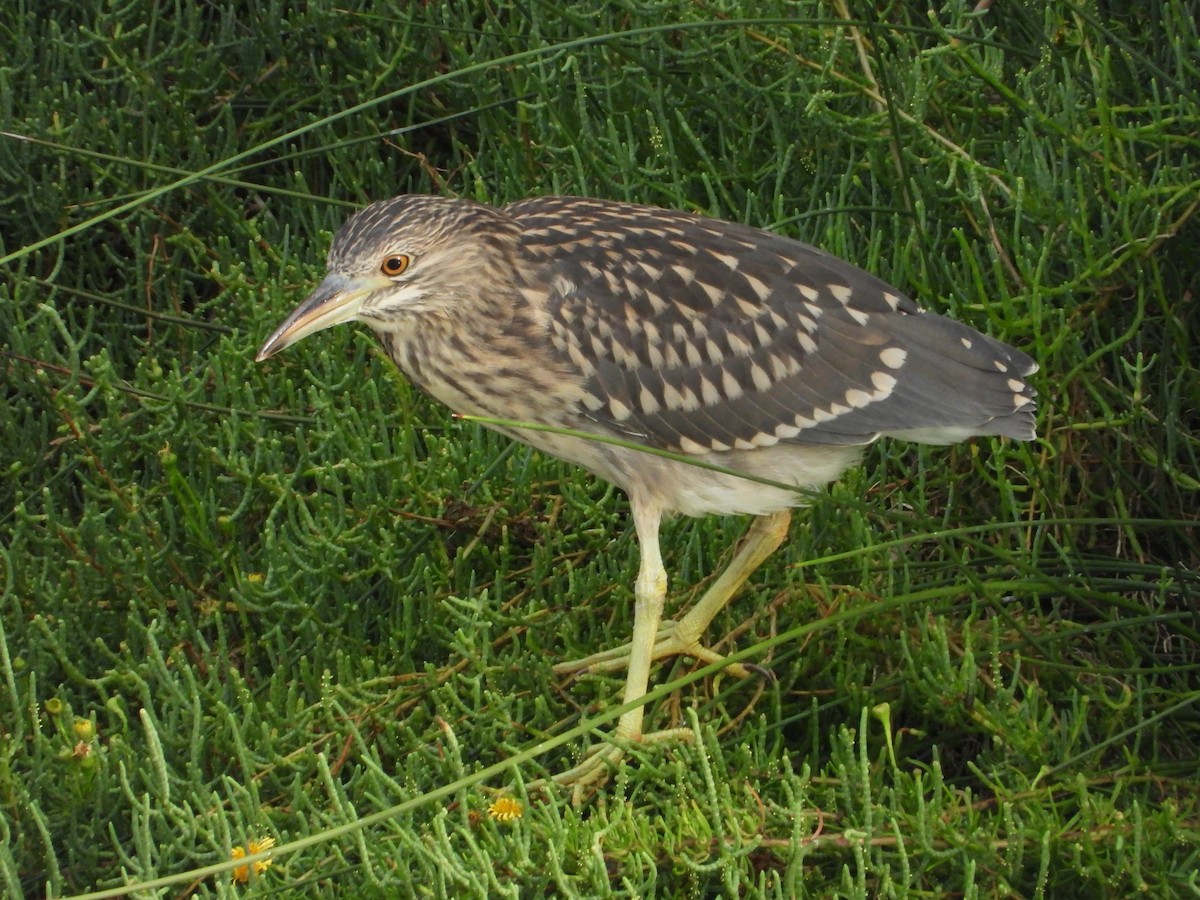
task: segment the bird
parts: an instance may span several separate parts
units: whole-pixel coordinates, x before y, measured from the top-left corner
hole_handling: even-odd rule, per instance
[[[865,448],[882,437],[942,445],[975,437],[1035,438],[1036,392],[1028,377],[1039,369],[1032,357],[960,322],[925,310],[898,289],[838,257],[779,233],[689,212],[594,198],[544,195],[499,206],[443,196],[407,194],[369,204],[349,217],[332,240],[323,279],[266,340],[255,358],[261,362],[316,331],[353,320],[366,324],[410,382],[457,413],[500,420],[488,426],[554,457],[576,464],[625,491],[639,547],[631,641],[619,647],[553,666],[557,674],[626,670],[622,712],[612,736],[550,781],[579,790],[601,784],[636,744],[686,738],[685,728],[646,732],[643,704],[654,662],[683,653],[708,664],[723,658],[702,642],[705,630],[761,563],[787,539],[791,510],[858,462]],[[663,621],[667,576],[658,538],[663,518],[673,514],[754,516],[728,566],[683,616]]]

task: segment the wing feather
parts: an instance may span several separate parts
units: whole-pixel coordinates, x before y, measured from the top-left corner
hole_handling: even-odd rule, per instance
[[[1027,439],[1033,435],[1034,392],[1024,377],[1037,369],[1031,358],[958,322],[929,313],[879,279],[808,245],[750,227],[664,210],[572,198],[544,198],[516,203],[506,210],[526,229],[522,248],[536,268],[540,282],[552,285],[546,305],[555,347],[572,360],[587,360],[585,414],[601,426],[657,446],[692,454],[788,443],[862,445],[888,433],[936,442],[974,434],[1001,434]]]

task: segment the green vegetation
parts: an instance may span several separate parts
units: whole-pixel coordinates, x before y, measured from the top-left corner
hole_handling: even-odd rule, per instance
[[[0,366],[0,895],[61,896],[170,880],[137,896],[740,896],[1178,896],[1200,892],[1200,534],[1200,249],[1200,6],[1194,0],[997,2],[979,15],[966,3],[675,2],[586,4],[442,2],[391,4],[180,3],[10,0],[0,12]],[[647,747],[581,809],[527,784],[570,765],[618,709],[622,673],[563,681],[549,667],[627,639],[637,547],[618,491],[452,416],[405,383],[362,327],[331,330],[257,366],[255,348],[320,275],[331,233],[354,205],[405,191],[438,191],[498,203],[537,193],[589,194],[691,209],[792,233],[871,270],[923,301],[1027,350],[1040,361],[1040,440],[1029,445],[982,441],[939,450],[884,444],[798,518],[790,542],[716,625],[777,679],[740,682],[682,660],[656,669],[647,727],[691,726],[695,743]],[[673,521],[663,536],[676,604],[723,563],[743,521]],[[271,837],[274,865],[237,884],[230,852]],[[488,815],[497,788],[523,803],[520,818]]]

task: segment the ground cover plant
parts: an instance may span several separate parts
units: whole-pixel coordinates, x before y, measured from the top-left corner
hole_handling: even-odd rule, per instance
[[[0,9],[0,366],[0,892],[7,896],[136,895],[577,896],[1173,896],[1200,893],[1200,716],[1199,499],[1200,9],[1195,2],[818,3],[777,2],[309,4],[14,1]],[[399,377],[363,327],[331,330],[256,366],[256,347],[319,277],[332,231],[359,204],[410,190],[503,203],[535,193],[585,194],[687,209],[783,231],[865,267],[917,299],[1025,350],[1041,362],[1039,440],[1029,445],[983,441],[938,450],[887,442],[798,516],[789,541],[711,632],[738,631],[724,649],[769,668],[776,678],[739,681],[682,660],[657,667],[647,724],[693,728],[694,742],[648,747],[581,806],[527,784],[570,765],[617,714],[622,673],[561,680],[550,667],[626,639],[637,548],[623,496],[587,475],[453,417]],[[746,522],[716,518],[670,522],[662,539],[677,606],[719,569]]]

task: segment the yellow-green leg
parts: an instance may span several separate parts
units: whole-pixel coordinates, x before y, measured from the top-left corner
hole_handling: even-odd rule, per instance
[[[625,704],[641,699],[647,693],[650,669],[665,598],[667,578],[662,560],[658,534],[662,509],[654,504],[640,503],[633,497],[633,512],[641,553],[639,572],[635,586],[634,630],[629,647],[627,677],[623,697]],[[553,777],[555,783],[574,786],[574,801],[578,802],[587,786],[604,782],[611,770],[625,755],[624,744],[628,742],[649,742],[671,739],[686,739],[690,734],[689,729],[674,729],[643,735],[644,706],[638,706],[621,714],[615,732],[615,742],[601,744],[591,750],[582,763]]]
[[[554,666],[555,672],[608,671],[628,667],[623,702],[627,704],[643,698],[648,690],[650,667],[655,660],[683,653],[710,663],[723,658],[698,641],[715,616],[724,608],[758,566],[778,548],[785,538],[791,514],[785,511],[756,519],[728,567],[685,616],[677,622],[661,622],[667,582],[658,539],[661,509],[635,502],[634,517],[641,550],[641,561],[635,589],[635,615],[632,639],[627,645],[577,661]],[[643,734],[644,707],[640,705],[620,716],[615,732],[615,742],[597,745],[582,763],[552,778],[555,783],[573,786],[576,803],[586,787],[602,782],[625,755],[624,743],[688,739],[692,732],[681,728]],[[743,666],[734,664],[728,670],[742,677],[748,674]]]
[[[786,540],[791,512],[786,510],[755,519],[730,563],[719,577],[679,621],[663,621],[654,641],[650,657],[651,662],[675,655],[688,655],[707,663],[720,661],[723,657],[700,643],[700,638],[714,618],[734,597],[749,577]],[[635,640],[630,643],[594,654],[586,658],[555,665],[554,672],[559,673],[614,671],[632,664]],[[749,674],[744,665],[732,664],[727,670],[740,678]],[[657,555],[657,538],[654,549]]]

